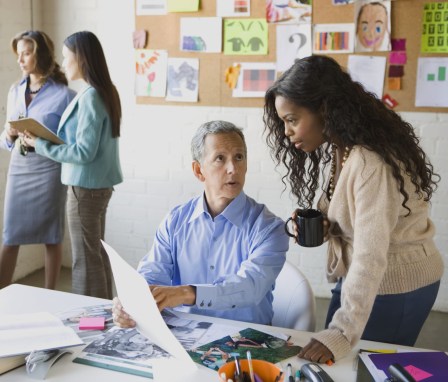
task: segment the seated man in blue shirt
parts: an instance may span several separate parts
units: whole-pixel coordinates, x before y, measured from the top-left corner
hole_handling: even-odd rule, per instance
[[[204,193],[182,205],[175,207],[162,222],[157,231],[151,251],[141,260],[138,269],[148,283],[159,309],[170,307],[182,307],[183,311],[211,316],[264,324],[270,324],[273,316],[272,293],[275,280],[283,266],[289,241],[284,232],[282,220],[274,215],[264,206],[246,195],[243,190],[247,168],[247,149],[242,131],[231,123],[223,121],[211,121],[200,126],[191,141],[192,167],[195,176],[204,186]],[[114,301],[114,321],[118,326],[129,327],[135,324],[123,310],[119,300]]]

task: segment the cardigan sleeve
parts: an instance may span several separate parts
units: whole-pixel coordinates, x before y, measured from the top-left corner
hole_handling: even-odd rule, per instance
[[[350,169],[346,190],[349,199],[353,201],[353,208],[348,212],[353,225],[353,240],[351,262],[342,286],[341,297],[341,306],[335,313],[328,329],[316,334],[314,338],[329,348],[332,352],[335,359],[339,359],[348,353],[361,337],[371,312],[375,298],[387,266],[387,256],[391,234],[398,221],[399,211],[401,207],[401,197],[396,180],[393,176],[391,167],[373,153],[365,161],[360,160]],[[343,250],[350,250],[351,246],[347,243]],[[348,208],[342,206],[338,208]]]

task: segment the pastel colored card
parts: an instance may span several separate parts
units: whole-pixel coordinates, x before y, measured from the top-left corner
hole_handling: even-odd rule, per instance
[[[80,320],[79,325],[79,329],[82,330],[104,330],[105,328],[105,318],[103,317],[82,317]]]
[[[168,0],[167,2],[168,12],[197,12],[199,9],[199,0]]]
[[[407,56],[406,52],[396,52],[394,51],[389,54],[389,60],[390,64],[398,65],[402,65],[406,64],[407,60]]]
[[[312,7],[312,0],[266,0],[266,18],[269,23],[286,23],[290,24],[307,23],[311,23]]]
[[[399,77],[390,77],[387,79],[388,85],[388,89],[391,90],[400,90],[401,88],[401,78]]]
[[[391,41],[392,51],[405,51],[406,49],[406,39],[396,39],[392,38]]]
[[[240,63],[241,66],[237,84],[232,93],[232,97],[247,97],[251,98],[256,97],[264,97],[266,91],[274,82],[276,78],[276,64],[267,62],[257,63],[252,62],[250,63]]]
[[[389,66],[388,77],[403,77],[404,75],[404,67],[401,65],[391,65]]]
[[[224,19],[224,54],[229,55],[264,55],[268,54],[268,26],[265,19]]]
[[[250,16],[250,0],[216,0],[217,16],[222,17],[246,17]]]

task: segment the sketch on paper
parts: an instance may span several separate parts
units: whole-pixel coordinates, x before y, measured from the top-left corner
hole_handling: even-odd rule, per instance
[[[188,17],[182,17],[180,23],[180,51],[207,52],[212,52],[217,53],[221,52],[222,34],[222,19],[219,17],[204,17],[198,18]]]
[[[366,52],[387,51],[391,50],[390,36],[391,16],[390,18],[391,2],[389,1],[382,1],[358,0],[355,5],[356,40],[355,49],[356,52]]]
[[[135,94],[138,96],[165,97],[166,91],[167,61],[167,51],[163,50],[158,50],[140,49],[135,51],[136,53],[135,59],[136,61],[135,90]]]
[[[169,58],[168,61],[167,84],[167,93],[166,100],[169,101],[194,102],[198,102],[198,93],[199,59],[173,58]]]
[[[293,24],[302,23],[310,23],[311,21],[312,9],[311,0],[266,0],[266,20],[270,23],[289,23]]]
[[[268,26],[265,19],[226,19],[224,22],[224,54],[237,55],[266,55],[268,52]]]

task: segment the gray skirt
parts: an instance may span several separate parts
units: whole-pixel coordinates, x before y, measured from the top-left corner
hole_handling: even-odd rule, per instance
[[[29,152],[27,156],[21,156],[17,150],[12,150],[7,180],[5,195],[3,231],[3,244],[8,245],[35,244],[56,244],[62,242],[64,234],[66,192],[66,186],[61,184],[61,165],[34,152]]]

